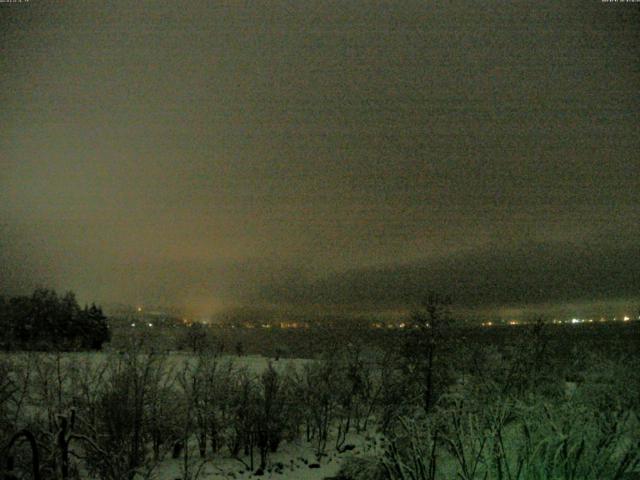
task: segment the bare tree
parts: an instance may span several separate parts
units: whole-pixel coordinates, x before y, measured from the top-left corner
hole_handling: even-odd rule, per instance
[[[436,375],[441,374],[437,369],[443,366],[440,361],[446,350],[446,335],[451,323],[450,310],[451,300],[448,296],[444,296],[436,293],[430,293],[425,298],[420,308],[413,313],[409,325],[411,327],[408,342],[407,361],[411,372],[421,383],[423,394],[423,405],[425,412],[429,412],[432,408],[437,397],[436,384]]]

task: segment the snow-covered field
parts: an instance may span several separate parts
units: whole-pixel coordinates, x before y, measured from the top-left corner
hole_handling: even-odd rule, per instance
[[[222,362],[231,361],[238,367],[245,367],[254,373],[261,373],[270,363],[279,370],[284,369],[288,366],[301,366],[310,361],[309,359],[289,358],[282,358],[277,361],[273,359],[258,355],[247,355],[243,356],[231,355],[222,355],[218,357]],[[115,352],[69,352],[62,354],[64,361],[68,361],[81,364],[88,363],[92,365],[96,365],[106,360],[111,355],[120,355]],[[177,351],[165,354],[170,366],[179,368],[188,362],[193,362],[197,359],[194,354]],[[52,353],[10,352],[0,352],[0,360],[4,358],[9,358],[26,361],[30,358],[37,359],[46,357],[53,358],[58,354]]]
[[[242,479],[259,478],[289,480],[320,480],[336,476],[343,461],[352,456],[358,456],[372,452],[374,447],[365,439],[364,435],[350,435],[348,443],[356,447],[351,451],[340,453],[335,450],[328,449],[327,455],[320,458],[315,455],[313,446],[303,440],[282,444],[277,452],[270,457],[269,464],[263,473],[259,472],[256,465],[252,470],[247,465],[249,458],[234,459],[222,456],[208,459],[203,462],[197,455],[192,461],[191,470],[195,472],[202,464],[202,470],[199,478],[203,480]],[[158,466],[155,478],[159,480],[174,480],[184,478],[184,461],[171,459],[163,462]]]

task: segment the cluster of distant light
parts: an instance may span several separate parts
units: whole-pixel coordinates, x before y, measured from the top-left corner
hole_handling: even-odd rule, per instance
[[[375,322],[371,324],[371,327],[376,328],[378,329],[383,328],[393,329],[398,328],[402,329],[407,328],[411,328],[411,325],[409,325],[405,323],[398,323],[400,324],[392,323]],[[414,326],[415,329],[418,326]]]
[[[574,318],[562,320],[560,319],[554,319],[550,322],[553,324],[572,324],[595,323],[618,322],[629,322],[635,320],[640,320],[640,316],[634,319],[627,315],[620,318],[614,316],[613,318],[601,317],[597,319],[591,318]],[[489,327],[497,325],[509,325],[513,326],[518,325],[525,325],[531,323],[531,322],[516,320],[511,320],[509,321],[503,321],[499,323],[488,321],[482,323],[482,326]]]
[[[602,322],[615,321],[619,321],[628,322],[632,320],[627,314],[620,319],[614,316],[612,320],[602,317],[596,320],[592,318],[587,319],[579,318],[572,318],[570,321],[566,320],[564,322],[558,321],[554,319],[553,323],[569,323],[574,324],[587,323]],[[636,320],[640,320],[639,316]]]
[[[640,314],[637,318],[633,318],[628,315],[625,315],[620,318],[616,316],[611,317],[589,318],[553,319],[551,324],[573,324],[619,322],[628,322],[636,320],[640,321]],[[274,327],[286,329],[309,328],[309,324],[302,322],[279,322],[274,325],[269,323],[258,324],[246,322],[237,326],[241,328],[260,328],[269,329]],[[416,328],[418,327],[404,322],[398,323],[372,322],[370,326],[377,329],[383,328],[394,329]],[[506,325],[513,326],[530,324],[530,321],[518,320],[503,320],[498,322],[492,321],[487,321],[480,323],[484,327],[488,327]],[[135,327],[138,325],[144,327],[153,327],[155,323],[147,321],[140,320],[137,322],[132,322],[130,327]],[[189,326],[195,322],[186,318],[181,319],[182,324]],[[137,314],[143,313],[143,307],[136,307]],[[237,325],[230,325],[234,329]],[[207,324],[210,322],[199,322]]]
[[[307,329],[310,327],[308,323],[294,322],[263,323],[259,324],[248,322],[244,322],[239,324],[231,324],[227,326],[230,328],[236,328],[253,329],[258,328],[269,329],[273,328],[290,329],[295,329],[302,328]]]
[[[279,322],[274,324],[268,323],[256,323],[244,322],[237,325],[236,324],[226,325],[230,328],[236,328],[253,329],[258,328],[269,329],[273,328],[290,329],[308,328],[311,326],[307,323],[297,322]],[[176,319],[178,325],[190,326],[194,324],[200,324],[211,327],[221,327],[222,325],[216,324],[212,324],[207,320],[196,320],[185,318]],[[130,323],[130,327],[153,327],[154,323],[147,318],[140,316],[137,320]],[[155,323],[157,326],[166,326],[165,318],[159,317]],[[167,326],[176,326],[176,323],[168,323]],[[142,314],[142,309],[138,307],[137,312]]]

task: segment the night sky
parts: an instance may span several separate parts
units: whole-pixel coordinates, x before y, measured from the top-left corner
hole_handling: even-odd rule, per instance
[[[81,301],[182,306],[201,316],[233,306],[260,305],[373,311],[409,307],[428,289],[450,292],[458,304],[473,309],[503,311],[527,305],[570,305],[583,302],[640,304],[640,3],[564,2],[216,2],[60,2],[32,0],[27,3],[0,3],[0,291],[6,294],[26,293],[38,285],[76,291]]]

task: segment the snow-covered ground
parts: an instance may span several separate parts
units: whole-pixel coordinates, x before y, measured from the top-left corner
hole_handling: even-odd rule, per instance
[[[311,445],[304,444],[307,442],[296,442],[289,444],[282,444],[278,452],[271,456],[268,467],[259,478],[290,480],[320,480],[337,474],[344,456],[351,454],[351,452],[340,454],[336,452],[332,453],[318,461]],[[205,461],[199,478],[203,480],[242,479],[257,478],[256,474],[258,458],[252,471],[244,462],[248,463],[248,459],[242,460],[220,457]],[[184,466],[183,459],[164,461],[157,469],[157,480],[174,480],[183,478]],[[197,454],[192,461],[191,470],[195,471],[202,462]],[[320,468],[310,468],[310,465]]]
[[[167,459],[160,463],[154,471],[153,478],[157,480],[225,480],[234,479],[239,480],[260,478],[286,480],[323,480],[337,475],[343,462],[350,457],[368,456],[376,452],[378,443],[372,435],[351,433],[347,438],[348,451],[340,452],[329,442],[325,454],[319,458],[316,454],[313,444],[301,439],[290,443],[283,441],[277,452],[270,455],[267,467],[262,473],[258,469],[259,458],[256,452],[254,467],[250,468],[248,456],[238,459],[226,457],[224,455],[202,460],[193,444],[190,448],[189,470],[191,476],[186,478],[184,474],[184,459]],[[193,476],[200,469],[199,477]]]
[[[208,452],[204,461],[199,455],[195,439],[190,441],[189,454],[189,471],[186,476],[183,453],[178,459],[172,459],[169,455],[152,469],[152,474],[147,478],[155,480],[197,480],[248,479],[319,480],[333,477],[337,475],[343,462],[349,457],[372,453],[375,448],[372,433],[357,434],[353,432],[348,435],[344,444],[349,446],[348,451],[338,452],[335,446],[335,438],[330,434],[324,455],[317,457],[315,444],[300,438],[292,442],[282,441],[277,452],[270,454],[267,466],[263,471],[259,471],[259,453],[255,451],[253,467],[248,456],[237,458],[230,458],[223,447],[221,455],[213,456]],[[277,361],[258,355],[237,356],[233,355],[226,355],[219,357],[221,362],[231,361],[238,368],[247,368],[252,374],[261,374],[271,363],[278,371],[283,371],[290,367],[300,367],[311,360],[282,358]],[[95,367],[108,360],[109,355],[121,355],[115,352],[63,353],[63,362],[80,366]],[[171,352],[166,356],[171,370],[178,371],[188,362],[196,362],[196,356],[183,352]],[[37,362],[44,355],[53,357],[57,354],[13,352],[0,354],[0,359],[4,354],[27,364]],[[81,471],[82,477],[88,480],[95,480],[85,471]],[[34,405],[24,405],[25,411],[39,408]]]

